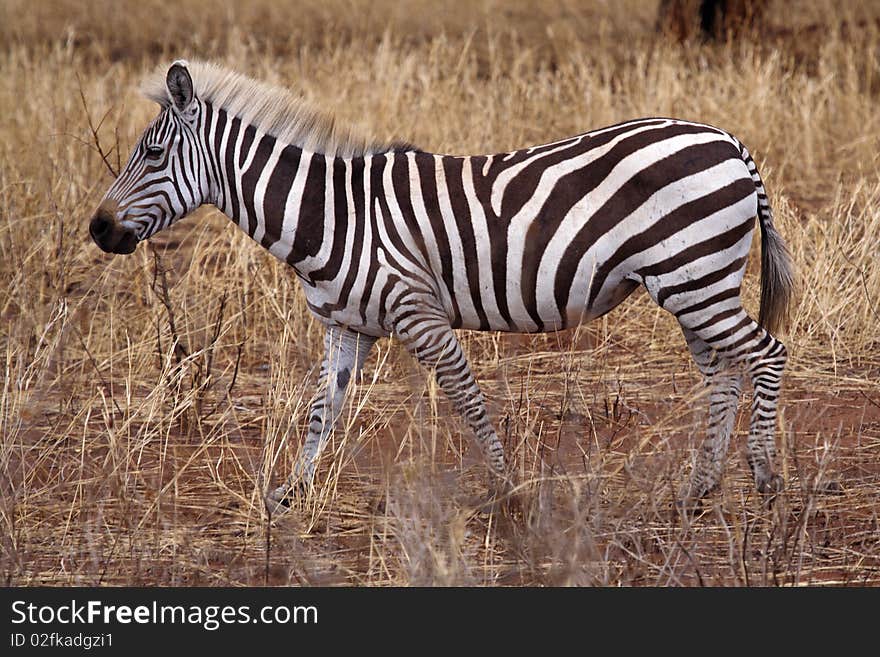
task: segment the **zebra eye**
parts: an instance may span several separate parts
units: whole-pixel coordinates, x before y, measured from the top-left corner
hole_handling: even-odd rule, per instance
[[[163,153],[163,148],[159,146],[148,146],[146,149],[146,153],[147,157],[154,158],[160,158]]]

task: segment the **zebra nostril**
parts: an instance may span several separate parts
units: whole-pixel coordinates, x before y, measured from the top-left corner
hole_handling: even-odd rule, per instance
[[[109,218],[102,214],[96,214],[90,223],[89,229],[91,234],[95,237],[101,237],[105,235],[110,231],[112,224]]]

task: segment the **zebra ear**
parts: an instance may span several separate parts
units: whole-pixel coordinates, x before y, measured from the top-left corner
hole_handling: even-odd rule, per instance
[[[178,112],[182,112],[192,103],[194,96],[194,91],[192,79],[188,70],[188,65],[186,61],[182,60],[177,60],[172,64],[167,73],[166,80],[167,89],[169,96]]]

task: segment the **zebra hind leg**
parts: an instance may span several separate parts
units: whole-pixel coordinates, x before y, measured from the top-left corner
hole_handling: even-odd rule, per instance
[[[776,415],[782,375],[787,356],[785,346],[739,308],[736,312],[722,313],[723,318],[691,326],[679,316],[679,321],[706,345],[720,361],[727,363],[729,367],[742,369],[750,376],[754,391],[749,435],[747,445],[749,462],[757,489],[763,493],[774,493],[780,490],[783,482],[773,469],[776,454],[775,439]],[[694,476],[711,482],[711,474],[702,474],[698,469]],[[728,420],[732,424],[733,409]],[[721,398],[716,403],[721,410]],[[701,493],[700,486],[694,493]]]
[[[686,506],[692,505],[716,488],[720,481],[741,395],[743,377],[741,372],[731,368],[717,358],[715,352],[700,338],[690,330],[683,327],[683,332],[693,358],[705,378],[706,383],[710,388],[709,414],[707,434],[697,454],[690,482],[681,492],[680,497],[681,503]]]
[[[777,409],[783,371],[787,358],[787,351],[784,345],[765,331],[769,343],[758,356],[751,361],[749,369],[754,390],[750,431],[748,442],[748,461],[754,475],[757,488],[760,492],[771,494],[781,491],[784,485],[782,477],[774,472],[773,465],[776,455],[775,433]]]

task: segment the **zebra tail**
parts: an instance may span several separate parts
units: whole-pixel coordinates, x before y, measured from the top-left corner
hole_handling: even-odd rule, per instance
[[[753,159],[744,145],[740,144],[741,154],[755,184],[758,198],[758,219],[761,231],[761,283],[759,324],[771,334],[787,320],[789,307],[794,287],[794,279],[793,266],[790,253],[782,237],[775,228],[771,209],[764,185]]]

